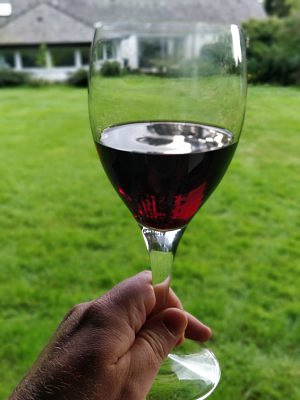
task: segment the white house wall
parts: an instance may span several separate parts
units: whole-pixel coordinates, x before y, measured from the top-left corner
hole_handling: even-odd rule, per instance
[[[120,44],[120,46],[118,58],[122,59],[124,62],[124,59],[128,60],[128,65],[129,65],[131,69],[138,69],[139,65],[138,44],[138,40],[137,36],[133,35],[132,35],[127,38],[128,39],[123,39]]]

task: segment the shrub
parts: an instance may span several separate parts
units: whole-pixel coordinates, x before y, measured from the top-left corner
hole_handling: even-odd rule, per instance
[[[24,73],[18,72],[15,71],[11,69],[6,68],[4,69],[0,69],[0,87],[9,87],[20,86],[26,84],[28,81],[28,75]]]
[[[43,43],[43,44],[40,45],[39,48],[37,56],[37,58],[36,62],[38,67],[43,68],[47,66],[47,45]]]
[[[101,75],[107,77],[121,76],[122,70],[120,63],[116,61],[107,61],[105,62],[104,62],[101,68]]]
[[[255,83],[277,83],[285,85],[292,84],[300,84],[300,33],[299,29],[300,21],[300,14],[295,14],[290,17],[282,19],[272,18],[261,21],[252,20],[243,25],[245,30],[250,40],[250,44],[247,51],[248,65],[249,81]]]
[[[53,83],[54,82],[43,79],[32,77],[31,76],[28,80],[28,86],[32,87],[33,88],[41,88],[43,87],[52,85]]]
[[[70,76],[68,80],[68,83],[73,86],[80,87],[87,87],[88,85],[88,72],[84,69],[79,69]]]

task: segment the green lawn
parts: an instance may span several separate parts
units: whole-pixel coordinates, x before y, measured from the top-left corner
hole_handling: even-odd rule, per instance
[[[142,238],[135,222],[113,191],[99,165],[89,129],[87,110],[87,95],[85,90],[62,87],[0,90],[1,145],[0,159],[0,399],[5,399],[36,357],[63,316],[73,304],[98,296],[119,281],[147,267],[148,261]],[[300,89],[272,87],[250,87],[246,123],[237,153],[223,182],[189,226],[180,244],[174,268],[173,285],[186,307],[214,329],[214,337],[210,344],[222,364],[222,380],[217,391],[211,396],[211,400],[296,400],[300,398],[299,353],[300,324],[299,279],[300,240],[299,213]]]

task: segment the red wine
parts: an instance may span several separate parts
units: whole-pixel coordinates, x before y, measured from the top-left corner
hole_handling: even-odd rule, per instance
[[[223,176],[231,160],[237,145],[231,133],[223,129],[209,126],[174,122],[153,122],[149,123],[138,123],[116,126],[104,130],[99,141],[95,143],[100,159],[109,178],[114,187],[136,219],[141,225],[159,230],[177,229],[186,225],[213,191]]]

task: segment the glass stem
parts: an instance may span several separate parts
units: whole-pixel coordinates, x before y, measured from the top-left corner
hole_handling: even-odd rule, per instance
[[[165,231],[161,231],[141,226],[142,233],[146,244],[150,260],[150,265],[152,272],[152,282],[155,290],[157,306],[162,309],[166,306],[168,297],[173,262],[178,244],[185,230],[185,227],[175,230]]]

